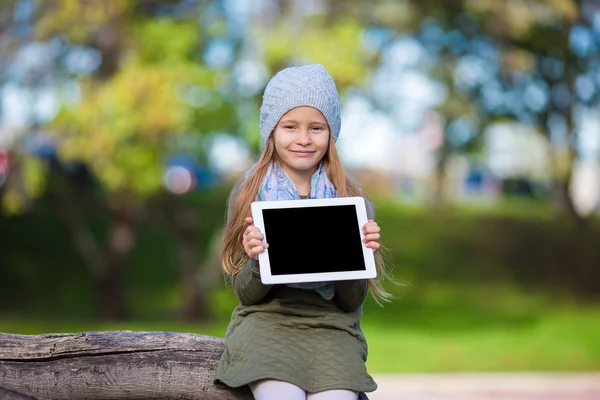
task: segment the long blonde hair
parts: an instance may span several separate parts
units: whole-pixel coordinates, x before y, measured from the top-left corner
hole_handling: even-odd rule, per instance
[[[238,184],[239,188],[233,191],[228,200],[228,218],[224,232],[221,260],[222,267],[227,275],[234,276],[245,264],[249,258],[243,248],[242,240],[244,231],[247,226],[243,220],[251,215],[251,203],[255,200],[263,180],[272,161],[278,159],[272,134],[267,141],[266,145],[253,169],[246,177],[242,177]],[[364,198],[366,202],[371,203],[363,191],[346,176],[334,143],[333,136],[330,135],[328,148],[323,159],[324,165],[329,179],[335,187],[340,197],[350,197],[359,196]],[[377,278],[368,281],[371,294],[376,301],[383,300],[388,301],[392,295],[383,288],[383,281],[387,280],[392,281],[390,273],[388,272],[386,258],[388,250],[382,245],[374,256],[378,273]],[[372,219],[372,215],[367,216]]]

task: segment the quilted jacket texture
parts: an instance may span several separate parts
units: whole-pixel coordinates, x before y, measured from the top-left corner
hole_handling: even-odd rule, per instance
[[[368,292],[367,280],[340,281],[335,283],[335,296],[330,300],[325,300],[316,291],[293,288],[285,285],[264,285],[261,281],[257,260],[250,260],[232,279],[232,286],[240,304],[234,309],[225,336],[226,348],[219,362],[214,382],[236,388],[261,379],[274,379],[289,382],[309,392],[317,392],[333,389],[346,389],[360,392],[371,392],[378,387],[366,370],[367,344],[360,326],[363,304]],[[360,399],[368,398],[362,393]]]
[[[367,282],[363,280],[336,282],[336,294],[332,300],[325,300],[315,291],[292,288],[284,285],[265,285],[261,283],[257,261],[251,260],[232,280],[233,289],[241,303],[234,310],[226,334],[226,348],[220,360],[216,374],[216,382],[232,387],[239,387],[260,379],[274,379],[289,382],[309,392],[316,392],[333,389],[347,389],[359,392],[369,392],[376,389],[376,384],[366,370],[367,344],[360,327],[362,305],[367,293]]]

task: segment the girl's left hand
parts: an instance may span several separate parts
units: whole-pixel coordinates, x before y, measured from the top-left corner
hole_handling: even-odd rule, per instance
[[[363,226],[363,231],[364,237],[363,242],[367,248],[373,249],[373,252],[376,253],[380,247],[380,242],[379,244],[380,236],[380,228],[377,223],[372,220],[368,220],[368,223]]]

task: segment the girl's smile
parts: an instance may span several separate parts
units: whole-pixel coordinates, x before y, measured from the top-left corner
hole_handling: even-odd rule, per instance
[[[305,157],[312,156],[315,152],[315,151],[297,150],[292,150],[290,151],[300,157]]]

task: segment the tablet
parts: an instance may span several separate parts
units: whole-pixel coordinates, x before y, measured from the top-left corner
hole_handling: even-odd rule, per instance
[[[250,204],[254,223],[265,236],[264,241],[270,245],[264,252],[259,254],[259,261],[261,281],[266,284],[276,284],[332,281],[376,278],[375,260],[373,251],[361,241],[365,238],[361,228],[368,222],[365,201],[362,197],[342,197],[340,198],[269,201],[257,201]]]

